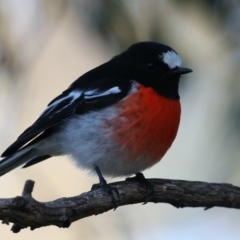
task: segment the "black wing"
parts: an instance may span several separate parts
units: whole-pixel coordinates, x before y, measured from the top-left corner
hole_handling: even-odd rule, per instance
[[[2,153],[2,157],[4,157],[15,152],[21,147],[34,138],[44,131],[50,128],[73,114],[77,106],[80,105],[83,100],[83,94],[79,90],[74,92],[64,92],[57,98],[51,102],[49,104],[47,108],[33,124],[22,133],[14,143],[10,146]]]
[[[21,134],[15,142],[11,145],[2,153],[2,157],[12,154],[29,142],[35,138],[39,135],[39,139],[45,138],[44,137],[49,134],[43,134],[50,130],[50,129],[69,117],[75,114],[83,114],[87,112],[105,107],[110,105],[120,100],[126,96],[130,89],[131,85],[127,84],[123,84],[119,84],[112,87],[101,87],[101,89],[94,89],[85,91],[78,89],[78,90],[71,88],[71,87],[64,92],[59,96],[49,103],[47,108],[34,123]]]

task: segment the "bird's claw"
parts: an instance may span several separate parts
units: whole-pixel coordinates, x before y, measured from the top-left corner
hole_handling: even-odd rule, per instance
[[[111,198],[111,200],[114,205],[114,209],[115,211],[118,206],[117,201],[114,195],[114,191],[119,199],[119,194],[118,190],[114,187],[109,186],[106,181],[103,177],[101,173],[99,168],[97,167],[95,167],[95,170],[99,178],[99,182],[98,184],[94,184],[91,189],[91,190],[95,190],[100,188],[103,191],[108,194]]]

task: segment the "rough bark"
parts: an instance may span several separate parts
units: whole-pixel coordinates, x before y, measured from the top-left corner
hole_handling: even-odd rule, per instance
[[[109,195],[100,189],[93,190],[74,197],[62,198],[49,202],[39,202],[32,198],[31,194],[35,183],[29,179],[25,184],[22,195],[14,198],[0,199],[0,218],[4,224],[14,223],[11,230],[16,233],[23,228],[29,227],[33,230],[40,227],[54,225],[60,227],[69,227],[71,223],[80,219],[94,215],[97,215],[108,211],[114,209],[114,205]],[[183,181],[179,180],[153,179],[147,179],[154,187],[154,191],[148,202],[159,203],[168,203],[178,208],[189,207],[203,207],[205,210],[214,207],[240,208],[240,188],[229,184],[223,184],[200,182]],[[133,181],[122,181],[109,184],[112,187],[118,190],[118,194],[114,192],[118,207],[131,204],[144,203],[148,195],[148,190],[146,185]]]

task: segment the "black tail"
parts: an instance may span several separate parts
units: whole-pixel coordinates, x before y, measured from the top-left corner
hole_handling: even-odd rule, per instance
[[[14,169],[24,164],[26,165],[22,166],[25,168],[51,157],[50,155],[39,155],[39,154],[38,150],[35,149],[35,145],[32,145],[25,148],[19,150],[15,153],[6,157],[0,161],[0,176],[1,176]]]

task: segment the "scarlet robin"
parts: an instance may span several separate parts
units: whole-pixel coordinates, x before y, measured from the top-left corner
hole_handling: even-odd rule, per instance
[[[171,48],[165,45],[153,42],[141,42],[133,45],[124,52],[105,63],[86,73],[73,82],[67,90],[51,101],[46,109],[35,122],[20,135],[16,141],[3,152],[0,164],[0,176],[21,165],[25,168],[33,165],[54,156],[66,155],[71,157],[77,166],[90,171],[96,170],[102,184],[105,180],[102,175],[107,176],[128,176],[142,171],[156,164],[164,155],[173,143],[178,131],[181,110],[178,89],[180,76],[192,72],[191,69],[183,68],[180,56]]]

